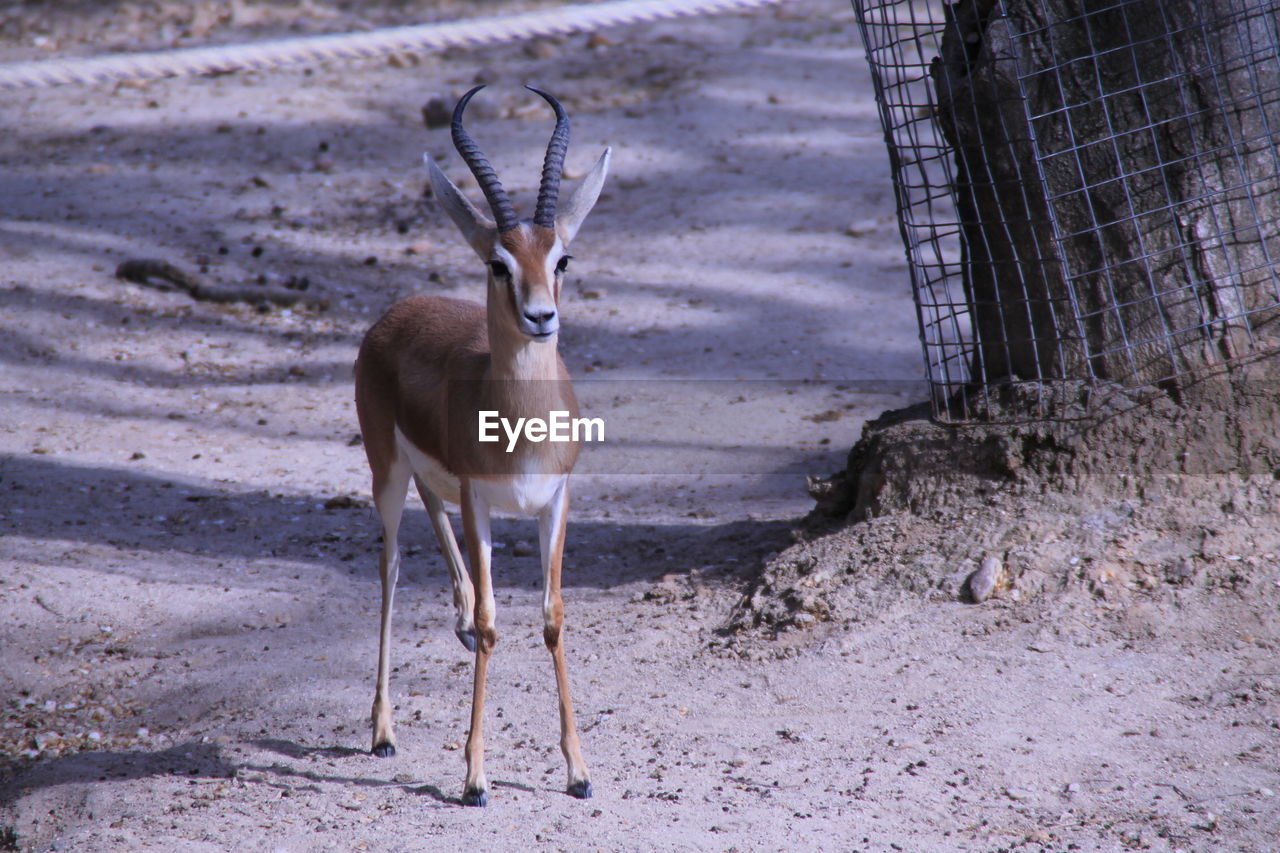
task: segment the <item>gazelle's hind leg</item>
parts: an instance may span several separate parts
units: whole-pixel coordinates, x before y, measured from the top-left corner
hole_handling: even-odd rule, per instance
[[[382,588],[379,653],[376,689],[372,710],[372,753],[379,757],[391,757],[396,753],[392,717],[393,706],[389,698],[390,652],[392,609],[399,568],[398,530],[402,516],[411,471],[407,461],[400,457],[391,463],[383,475],[375,485],[374,496],[375,505],[383,525],[383,549],[379,565]]]
[[[474,587],[464,562],[442,499],[427,487],[420,477],[415,476],[414,481],[431,520],[441,550],[449,569],[453,593],[453,599],[456,612],[455,634],[467,650],[473,652],[477,649],[474,625]]]

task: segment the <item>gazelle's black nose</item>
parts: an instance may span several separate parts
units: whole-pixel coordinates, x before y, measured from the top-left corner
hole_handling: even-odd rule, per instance
[[[556,316],[556,311],[552,310],[536,311],[538,310],[525,310],[524,315],[531,323],[537,326],[543,326],[549,324],[555,320]]]

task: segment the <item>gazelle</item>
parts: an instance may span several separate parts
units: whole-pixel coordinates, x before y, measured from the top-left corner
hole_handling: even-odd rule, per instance
[[[569,245],[600,194],[608,169],[610,150],[606,149],[577,189],[558,210],[558,193],[569,137],[568,115],[552,95],[532,87],[555,111],[556,124],[546,152],[533,220],[521,222],[490,164],[462,125],[465,108],[481,85],[461,97],[452,115],[452,140],[489,203],[492,221],[467,200],[430,157],[425,157],[434,194],[487,269],[487,305],[434,296],[414,296],[392,306],[364,337],[355,368],[357,413],[372,474],[374,502],[383,526],[384,547],[380,560],[382,599],[377,685],[372,711],[372,753],[383,758],[395,753],[389,685],[391,613],[399,564],[397,535],[410,478],[415,481],[451,573],[458,639],[475,654],[474,693],[466,751],[465,805],[486,806],[488,786],[484,770],[483,714],[487,665],[497,639],[491,570],[490,509],[537,516],[544,583],[544,640],[552,656],[559,699],[561,746],[568,767],[567,793],[583,799],[592,794],[576,728],[562,641],[561,565],[569,503],[568,478],[578,454],[578,442],[522,441],[509,453],[505,442],[479,442],[479,413],[497,411],[504,417],[546,417],[552,411],[579,413],[571,382],[557,351],[558,310]],[[444,507],[445,501],[460,505],[470,568],[468,575]]]

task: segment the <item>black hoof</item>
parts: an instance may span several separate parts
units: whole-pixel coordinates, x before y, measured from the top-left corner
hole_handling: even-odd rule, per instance
[[[475,652],[477,647],[476,636],[474,630],[455,630],[455,633],[459,640],[466,649],[471,652]]]
[[[589,780],[582,780],[582,781],[571,783],[567,789],[567,793],[572,796],[579,799],[588,799],[592,797],[592,787]]]
[[[486,807],[488,802],[487,791],[478,789],[466,789],[462,797],[462,803],[467,806]]]
[[[384,741],[374,746],[371,751],[374,756],[381,758],[393,757],[396,753],[395,747],[392,743]]]

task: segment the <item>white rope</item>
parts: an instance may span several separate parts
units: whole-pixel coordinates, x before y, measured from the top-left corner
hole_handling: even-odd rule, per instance
[[[477,47],[530,38],[586,32],[613,26],[685,16],[732,12],[782,3],[789,0],[617,0],[598,4],[566,6],[508,16],[383,29],[369,32],[266,41],[258,43],[73,59],[0,64],[0,89],[42,88],[75,83],[96,83],[270,69],[311,62],[372,58],[394,54],[436,51],[453,47]]]

